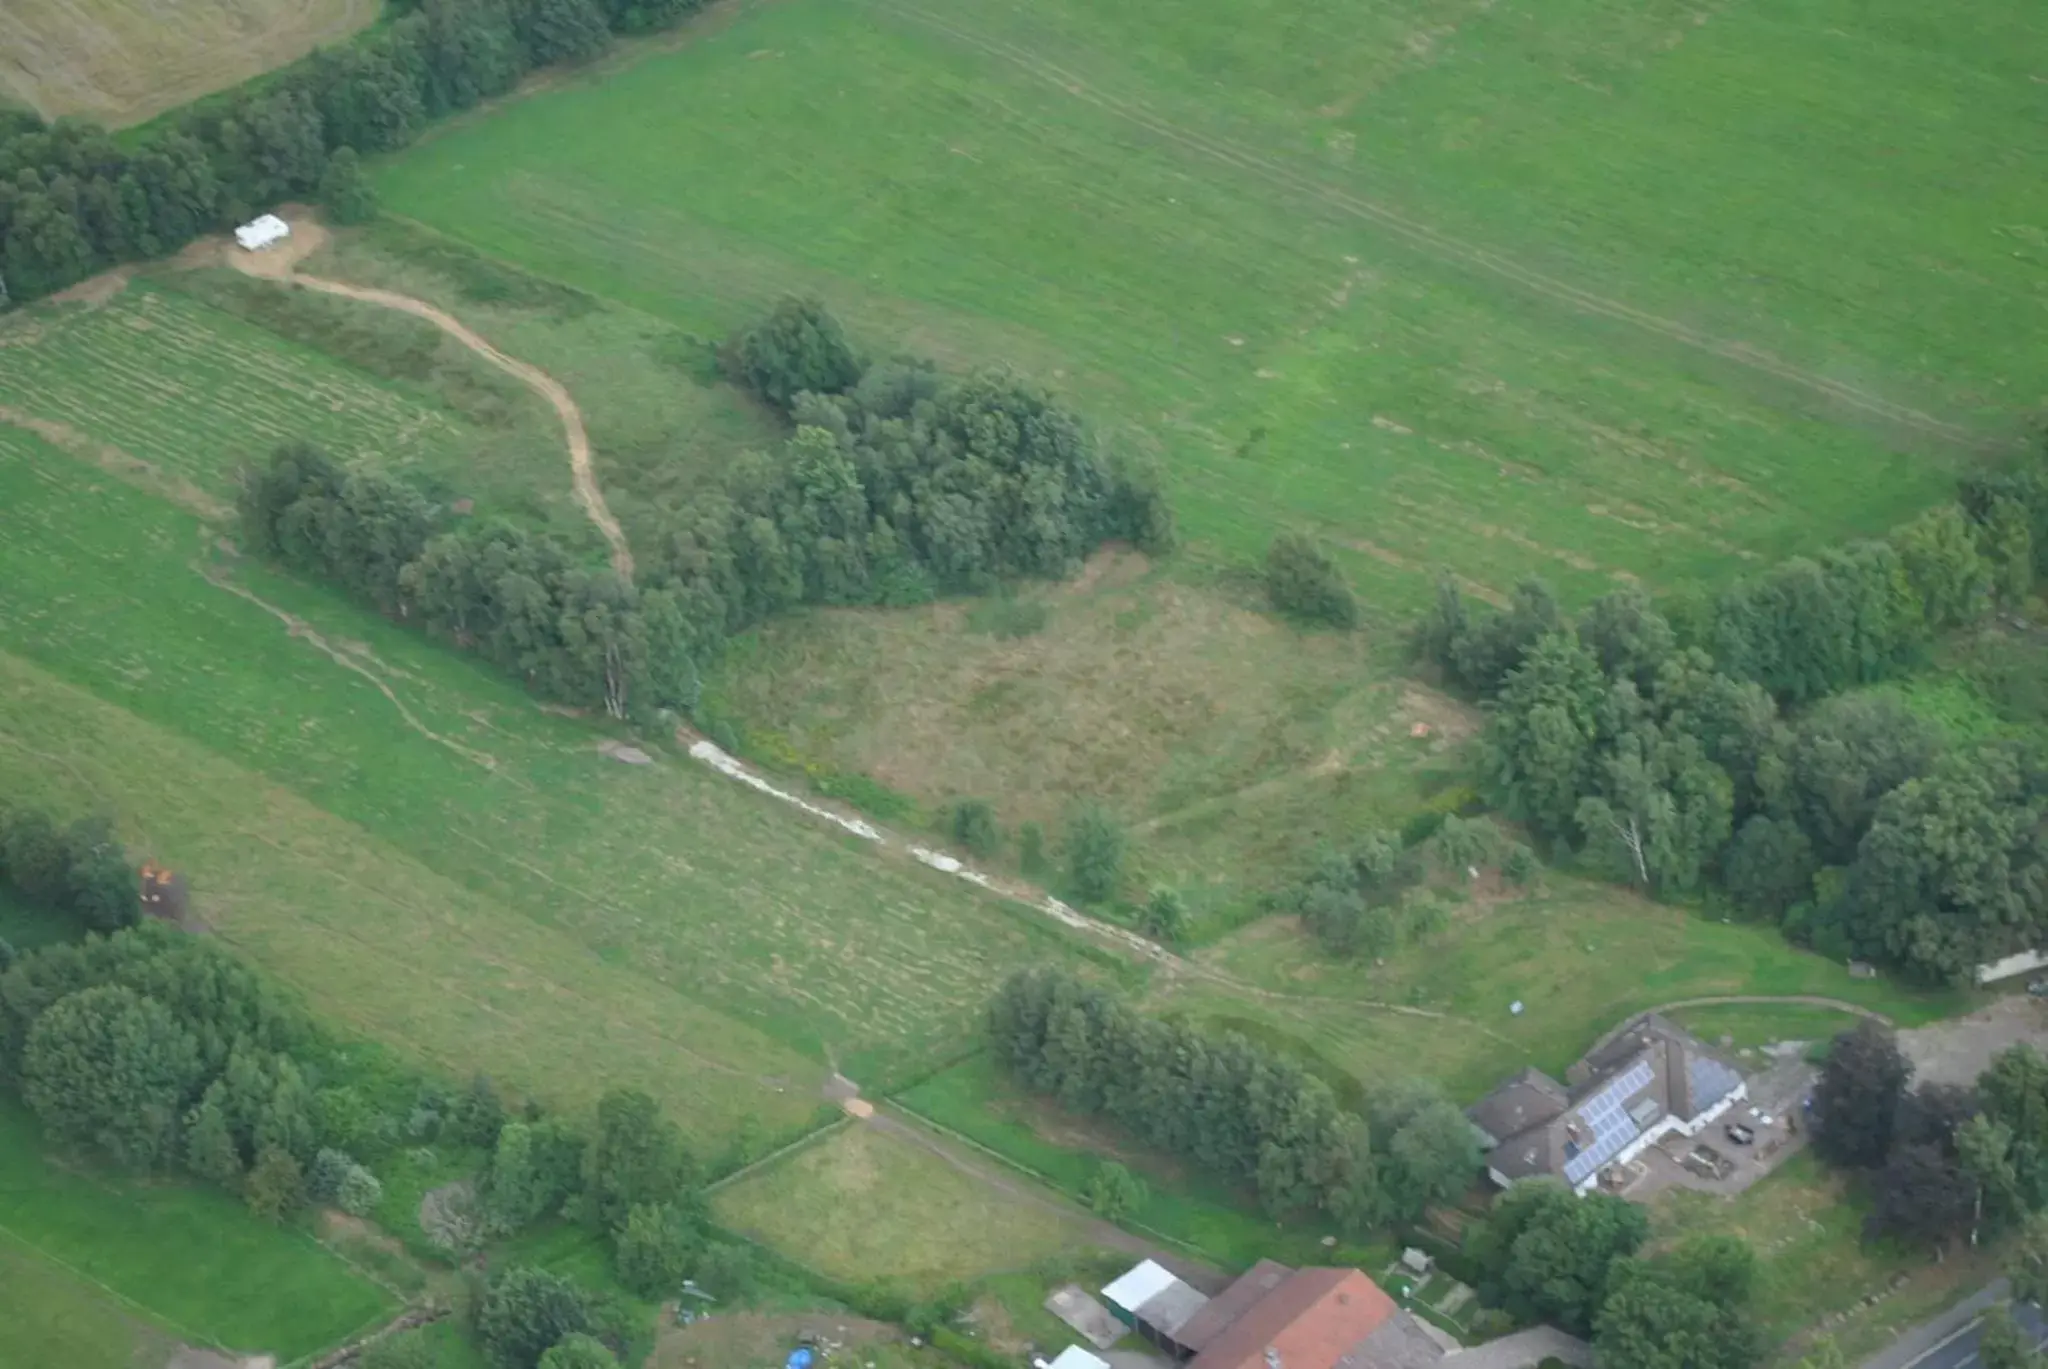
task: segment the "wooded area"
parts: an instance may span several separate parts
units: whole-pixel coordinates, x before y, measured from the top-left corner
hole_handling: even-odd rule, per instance
[[[1966,981],[1976,966],[2048,935],[2048,755],[2020,743],[1992,739],[1945,754],[1938,735],[1893,699],[1842,692],[1887,680],[1925,659],[1938,634],[1973,626],[2022,601],[2048,567],[2048,453],[2038,452],[2011,470],[1970,476],[1957,503],[1932,509],[1888,537],[1790,561],[1712,597],[1674,600],[1668,614],[1633,585],[1602,596],[1572,623],[1540,582],[1524,583],[1503,612],[1473,616],[1455,586],[1445,581],[1437,608],[1416,630],[1420,656],[1494,708],[1484,741],[1486,777],[1502,809],[1550,845],[1656,894],[1680,894],[1717,884],[1746,909],[1779,920],[1789,936],[1831,957],[1879,960],[1921,980]]]
[[[305,443],[280,447],[265,468],[246,473],[239,505],[250,548],[345,589],[379,609],[481,655],[543,695],[625,717],[695,707],[699,666],[715,657],[729,637],[799,604],[915,604],[942,592],[981,591],[1014,576],[1064,576],[1105,539],[1126,538],[1155,551],[1170,545],[1173,523],[1155,483],[1106,463],[1079,419],[1042,390],[1000,371],[946,378],[927,362],[895,361],[863,369],[848,351],[838,371],[776,373],[845,388],[844,393],[793,391],[753,362],[741,375],[790,400],[797,431],[777,451],[744,456],[642,556],[637,582],[580,561],[556,537],[497,520],[463,521],[414,485],[367,467],[348,469]],[[817,305],[791,301],[733,350],[760,352],[753,339],[791,319],[813,336],[838,327]]]

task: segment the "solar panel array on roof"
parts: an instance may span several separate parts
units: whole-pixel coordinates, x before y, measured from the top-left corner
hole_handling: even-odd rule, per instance
[[[1654,1075],[1651,1065],[1645,1060],[1635,1065],[1579,1109],[1579,1117],[1593,1132],[1593,1140],[1566,1163],[1564,1174],[1568,1182],[1575,1185],[1583,1181],[1611,1159],[1639,1134],[1638,1126],[1625,1110],[1627,1098],[1653,1083]]]
[[[1695,1116],[1713,1106],[1734,1091],[1743,1082],[1739,1074],[1712,1057],[1694,1056],[1689,1063],[1689,1083],[1693,1110]]]

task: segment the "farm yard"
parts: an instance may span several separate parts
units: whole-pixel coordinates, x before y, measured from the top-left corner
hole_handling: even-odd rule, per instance
[[[2009,459],[2048,394],[2039,316],[2048,215],[2027,8],[2008,1],[1938,20],[1896,1],[1292,0],[1251,13],[964,0],[728,0],[671,34],[545,73],[367,164],[382,214],[346,228],[294,205],[291,256],[251,265],[212,239],[0,316],[0,764],[9,803],[112,816],[129,853],[173,863],[195,890],[189,924],[303,998],[319,1020],[447,1082],[485,1073],[513,1104],[584,1119],[608,1090],[643,1088],[713,1171],[798,1143],[711,1193],[707,1221],[774,1256],[759,1325],[659,1326],[651,1362],[772,1361],[805,1277],[1036,1304],[1038,1275],[1117,1235],[1083,1210],[1110,1160],[1141,1178],[1124,1227],[1216,1265],[1391,1261],[1394,1232],[1272,1221],[1249,1190],[1022,1091],[982,1050],[982,1008],[1011,970],[1057,962],[1168,1022],[1237,1033],[1361,1107],[1386,1086],[1425,1077],[1462,1105],[1523,1064],[1559,1074],[1609,1027],[1655,1006],[1733,1053],[1832,1037],[1868,1010],[1903,1028],[1967,1012],[1989,995],[1862,977],[1715,902],[1654,903],[1565,861],[1520,880],[1459,862],[1416,891],[1424,915],[1373,954],[1334,959],[1276,908],[1318,852],[1480,811],[1483,710],[1416,674],[1405,635],[1444,571],[1481,605],[1539,574],[1574,608],[1617,585],[1703,595],[1781,559],[1884,530],[1953,495],[1958,474]],[[800,607],[744,632],[690,684],[691,706],[621,721],[551,703],[444,643],[255,555],[236,495],[280,443],[316,442],[350,471],[403,476],[454,517],[534,532],[594,566],[619,539],[647,563],[734,467],[784,441],[786,413],[735,385],[722,341],[792,291],[822,298],[865,353],[1008,367],[1070,401],[1114,455],[1156,465],[1182,534],[1170,556],[1112,543],[1056,579],[900,607]],[[390,1315],[402,1295],[299,1226],[266,1227],[213,1191],[107,1182],[44,1158],[26,1114],[0,1110],[0,1183],[44,1196],[0,1221],[0,1361],[160,1366],[179,1341],[306,1356]],[[1854,1356],[1992,1276],[1989,1255],[1930,1266],[1916,1247],[1860,1241],[1870,1202],[1836,1172],[1803,1157],[1734,1203],[1659,1199],[1651,1249],[1706,1233],[1747,1240],[1769,1285],[1754,1314],[1776,1363],[1807,1352],[1815,1317]],[[147,31],[162,60],[153,75],[110,38],[97,68],[0,69],[0,92],[127,123],[371,22],[370,5],[312,6],[287,36],[256,3],[220,0]],[[2038,732],[2019,617],[1937,645],[1928,671],[1878,690],[1958,742]],[[1029,903],[1071,875],[1034,847],[1086,801],[1108,805],[1130,844],[1108,931],[1064,926]],[[1254,562],[1282,529],[1314,533],[1360,595],[1361,632],[1306,631],[1269,613]],[[611,1235],[553,1218],[488,1251],[614,1288]],[[973,797],[1000,820],[987,893],[910,860]],[[889,831],[876,843],[716,775],[686,750],[700,730],[784,785]],[[0,53],[61,48],[115,20],[30,5],[0,18]],[[577,495],[558,417],[516,367],[558,382],[589,431],[600,527]],[[1133,954],[1139,900],[1164,885],[1186,901],[1171,950]],[[21,953],[68,936],[0,879],[0,938]],[[289,284],[292,271],[452,315],[455,326]],[[185,60],[217,25],[267,32],[226,66]],[[422,1191],[471,1154],[412,1147],[397,1166]],[[419,1258],[425,1211],[411,1190],[378,1212]],[[822,1135],[846,1078],[886,1111]],[[480,1354],[448,1324],[430,1336],[445,1369]],[[878,1332],[879,1363],[942,1366]]]

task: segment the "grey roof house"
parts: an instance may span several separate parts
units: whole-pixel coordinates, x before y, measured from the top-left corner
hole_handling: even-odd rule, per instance
[[[1530,1177],[1555,1176],[1581,1195],[1667,1134],[1695,1135],[1748,1094],[1741,1075],[1681,1028],[1656,1014],[1645,1014],[1612,1033],[1568,1071],[1565,1085],[1534,1068],[1519,1071],[1466,1111],[1484,1141],[1488,1176],[1501,1188]]]

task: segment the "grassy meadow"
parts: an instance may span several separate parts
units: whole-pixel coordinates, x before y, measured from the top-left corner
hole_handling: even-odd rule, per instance
[[[0,1363],[129,1366],[132,1355],[165,1347],[171,1339],[276,1354],[283,1362],[330,1345],[396,1311],[397,1299],[301,1231],[276,1228],[254,1217],[231,1197],[195,1186],[104,1178],[52,1162],[43,1154],[40,1132],[21,1106],[0,1104],[0,1270]],[[44,1347],[65,1352],[47,1357],[34,1352]]]
[[[298,987],[322,1013],[457,1074],[483,1067],[524,1093],[580,1104],[613,1082],[647,1085],[707,1144],[722,1144],[747,1117],[771,1136],[807,1122],[827,1059],[877,1085],[951,1052],[991,984],[1017,959],[1063,953],[1046,925],[910,866],[879,862],[674,755],[639,770],[605,760],[588,723],[548,713],[472,664],[318,591],[237,562],[213,544],[225,528],[162,496],[171,478],[225,501],[234,462],[282,436],[284,424],[239,423],[229,395],[216,394],[214,432],[167,422],[143,432],[109,403],[104,426],[86,400],[106,379],[81,365],[63,391],[31,342],[0,350],[0,386],[22,366],[66,427],[59,442],[0,425],[5,641],[0,739],[20,791],[70,809],[111,809],[136,848],[188,872],[207,925]],[[323,414],[344,449],[348,409]],[[118,433],[123,461],[102,459]],[[197,377],[180,386],[205,405]]]
[[[798,1263],[844,1281],[892,1280],[930,1293],[943,1285],[1072,1255],[1092,1242],[1087,1217],[1021,1181],[999,1189],[914,1141],[872,1125],[852,1125],[836,1131],[715,1192],[713,1214],[725,1226],[773,1247]]]
[[[1939,497],[1970,439],[2005,434],[2042,391],[2041,353],[2012,347],[2036,290],[2026,248],[1997,228],[2040,217],[2041,191],[2013,176],[1988,197],[1900,194],[1914,175],[1982,183],[2040,131],[2017,117],[2030,87],[1994,17],[1932,30],[1906,5],[1811,4],[1774,21],[1671,3],[1656,20],[1613,0],[1586,0],[1542,16],[1441,3],[1292,5],[1208,22],[1142,4],[1110,18],[1059,4],[1025,16],[976,0],[935,15],[913,5],[806,0],[745,10],[686,46],[454,125],[379,169],[389,207],[502,257],[697,330],[718,334],[793,287],[820,292],[874,345],[1013,363],[1071,393],[1119,445],[1158,453],[1197,549],[1231,559],[1256,552],[1279,523],[1309,523],[1345,546],[1367,602],[1386,612],[1412,608],[1441,564],[1494,591],[1538,570],[1579,596],[1631,575],[1664,583],[1725,576],[1751,561],[1885,526]],[[1846,33],[1826,75],[1842,94],[1922,119],[1919,146],[1847,158],[1808,102],[1755,98],[1826,48],[1832,28]],[[1399,74],[1367,55],[1393,28],[1430,54]],[[1897,55],[1927,72],[1902,99]],[[1332,83],[1352,87],[1309,109],[1295,103]],[[1310,58],[1334,69],[1310,83],[1295,68]],[[1696,174],[1727,169],[1739,194]],[[1701,118],[1705,99],[1745,114]]]
[[[78,114],[113,127],[135,123],[170,108],[249,79],[298,58],[319,45],[337,43],[379,18],[380,0],[310,0],[288,4],[273,0],[85,0],[12,0],[0,10],[0,95],[52,118]]]

